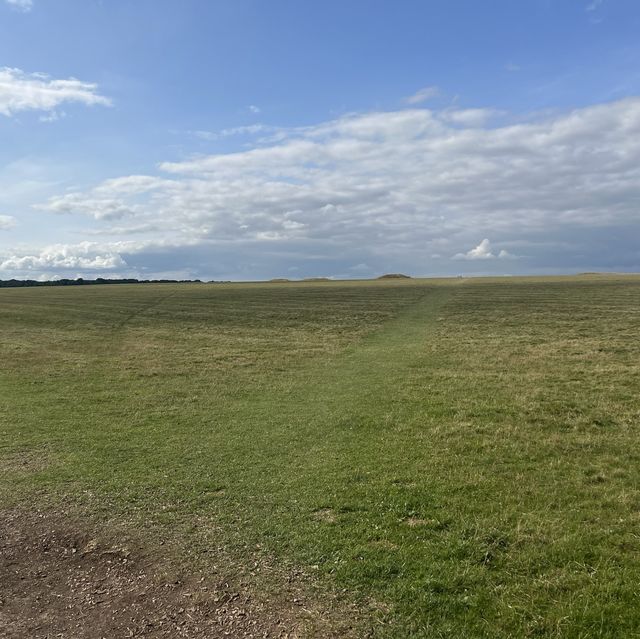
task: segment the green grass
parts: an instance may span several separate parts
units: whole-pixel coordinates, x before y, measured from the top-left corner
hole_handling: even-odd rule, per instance
[[[568,278],[385,281],[354,283],[112,286],[0,290],[0,498],[5,505],[77,503],[95,518],[122,519],[189,546],[206,566],[208,548],[214,547],[246,575],[255,561],[313,574],[321,593],[346,589],[353,600],[369,602],[375,637],[640,637],[640,400],[640,277],[584,277]],[[261,588],[277,587],[278,570],[255,582]],[[22,468],[20,459],[38,460]]]

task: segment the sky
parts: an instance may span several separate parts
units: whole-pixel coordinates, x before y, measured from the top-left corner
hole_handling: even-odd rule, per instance
[[[112,278],[234,280],[319,277],[367,278],[394,271],[416,276],[549,274],[594,271],[640,272],[640,2],[627,0],[264,0],[0,0],[0,279]]]

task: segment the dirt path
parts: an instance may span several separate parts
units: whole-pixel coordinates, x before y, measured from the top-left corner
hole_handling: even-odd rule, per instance
[[[77,522],[60,515],[6,511],[0,517],[0,636],[7,639],[89,639],[131,637],[213,639],[220,637],[247,638],[289,638],[332,635],[312,613],[302,609],[303,604],[289,592],[279,604],[259,602],[245,589],[233,585],[219,575],[212,577],[201,574],[181,575],[127,540],[107,539],[79,529]]]

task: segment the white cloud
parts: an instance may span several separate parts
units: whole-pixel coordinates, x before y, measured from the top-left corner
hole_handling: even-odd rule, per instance
[[[236,136],[246,136],[255,135],[259,133],[275,133],[281,130],[277,127],[258,123],[256,124],[248,125],[226,128],[219,131],[210,131],[202,130],[190,132],[202,140],[213,141],[222,138]]]
[[[80,213],[98,220],[114,220],[134,215],[143,208],[131,199],[140,194],[146,194],[156,189],[170,186],[170,181],[150,176],[140,175],[132,175],[107,180],[86,194],[75,192],[59,196],[52,196],[46,204],[35,205],[37,209],[62,214]]]
[[[495,255],[491,251],[490,243],[488,239],[483,239],[479,245],[465,253],[459,253],[455,255],[453,259],[465,259],[469,260],[488,259],[494,259]]]
[[[74,269],[94,270],[98,271],[105,270],[110,270],[126,266],[125,262],[117,252],[100,252],[98,245],[90,242],[84,242],[77,245],[53,245],[42,249],[37,253],[0,258],[0,270],[15,271],[42,271]]]
[[[39,122],[50,123],[55,122],[66,117],[66,113],[63,111],[52,111],[48,113],[39,117]]]
[[[58,194],[40,207],[50,212],[84,215],[94,219],[92,233],[117,240],[134,234],[142,239],[134,246],[107,246],[100,256],[115,251],[129,265],[129,258],[174,261],[179,267],[193,258],[196,268],[213,268],[224,255],[224,264],[290,259],[296,265],[312,260],[349,258],[335,273],[345,273],[353,264],[366,263],[373,270],[423,272],[432,264],[429,257],[436,254],[444,270],[452,257],[469,260],[469,268],[499,268],[500,260],[515,259],[507,250],[517,247],[517,269],[533,268],[542,263],[550,269],[604,254],[640,266],[640,257],[630,239],[640,234],[637,203],[640,199],[640,98],[631,98],[515,124],[508,123],[507,114],[487,127],[485,115],[469,110],[406,109],[387,113],[352,114],[311,127],[281,132],[281,137],[240,152],[208,155],[159,164],[160,175],[133,175],[107,180],[87,191]],[[605,252],[598,247],[608,235],[613,243]],[[233,272],[240,277],[244,272],[239,265]]]
[[[52,79],[47,75],[39,73],[30,74],[18,69],[5,67],[0,69],[0,115],[11,116],[21,111],[32,110],[51,112],[64,103],[74,102],[89,105],[111,105],[111,100],[97,93],[97,84],[84,82],[74,78],[64,79]]]
[[[254,105],[249,105],[248,110],[252,113],[257,114],[261,113],[261,109],[258,106]]]
[[[56,274],[47,273],[43,273],[38,275],[36,279],[41,282],[50,282],[57,281],[61,279],[60,275]]]
[[[604,0],[592,0],[584,9],[588,12],[593,12],[597,10],[602,4]]]
[[[72,193],[61,196],[53,196],[46,205],[39,205],[37,208],[57,213],[81,213],[93,217],[97,220],[113,220],[121,218],[127,215],[133,215],[136,210],[135,205],[127,205],[122,201],[115,198],[103,198],[89,197],[76,193]]]
[[[492,251],[494,251],[489,240],[485,238],[475,247],[464,253],[458,253],[451,259],[460,260],[475,260],[508,259],[514,259],[516,256],[503,249],[499,251],[497,255]]]
[[[193,131],[187,131],[187,133],[203,140],[211,141],[219,139],[220,135],[219,132],[210,131],[204,130],[197,130]]]
[[[454,255],[452,259],[474,260],[501,259],[512,259],[516,257],[504,249],[500,250],[497,256],[493,251],[490,241],[485,238],[478,245],[467,252]]]
[[[416,105],[430,100],[440,96],[442,91],[436,86],[428,86],[419,90],[414,94],[404,99],[406,103],[412,105]]]
[[[240,135],[254,135],[258,133],[262,133],[274,131],[276,130],[276,128],[261,124],[241,126],[224,129],[220,132],[220,136],[226,137]]]
[[[49,278],[56,273],[69,277],[69,271],[82,270],[92,272],[94,277],[100,275],[101,271],[109,272],[111,276],[140,276],[137,272],[130,267],[127,260],[138,255],[148,253],[163,253],[168,247],[172,250],[181,249],[188,251],[195,245],[192,241],[148,240],[106,242],[102,243],[85,241],[74,244],[55,244],[35,250],[19,250],[10,255],[0,256],[0,271],[6,271],[30,277]],[[173,273],[183,273],[179,277],[190,277],[190,273],[173,267]]]
[[[468,127],[480,127],[486,124],[488,120],[501,114],[499,110],[483,108],[474,108],[470,109],[454,109],[443,112],[443,118],[449,122]]]
[[[33,6],[33,0],[4,0],[8,5],[16,9],[24,12],[28,12],[32,10]]]
[[[16,221],[14,217],[5,215],[0,215],[0,230],[8,230],[14,228],[16,224]]]

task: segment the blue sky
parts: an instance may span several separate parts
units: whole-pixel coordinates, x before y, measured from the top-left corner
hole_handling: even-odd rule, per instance
[[[0,277],[168,277],[218,279],[267,279],[273,277],[369,277],[394,270],[416,275],[554,273],[594,270],[640,271],[640,4],[631,0],[414,1],[188,0],[0,0]]]

